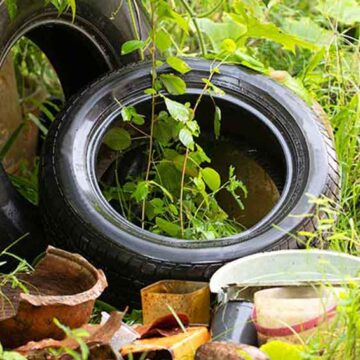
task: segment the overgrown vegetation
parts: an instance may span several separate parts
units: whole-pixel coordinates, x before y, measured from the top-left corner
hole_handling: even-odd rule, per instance
[[[51,4],[52,5],[56,8],[60,15],[61,14],[66,12],[70,9],[74,20],[76,13],[76,0],[44,0],[44,6]],[[20,7],[22,3],[18,0],[5,0],[10,18],[15,18],[18,12],[18,7]]]
[[[129,41],[122,46],[122,54],[138,50],[144,52],[146,48],[150,50],[152,62],[152,87],[144,91],[152,97],[150,125],[145,128],[141,127],[146,124],[145,116],[137,113],[135,107],[122,107],[121,114],[124,123],[129,123],[136,132],[135,140],[148,140],[147,159],[142,159],[146,165],[142,174],[127,178],[125,184],[121,185],[117,179],[116,187],[106,190],[108,200],[117,199],[120,204],[121,213],[130,220],[156,233],[188,239],[214,239],[228,236],[241,232],[241,227],[219,205],[216,196],[219,192],[225,190],[232,194],[239,207],[244,208],[237,190],[241,189],[245,195],[247,191],[245,185],[235,177],[233,166],[229,168],[228,180],[222,184],[220,174],[208,164],[212,161],[195,139],[200,136],[200,127],[196,119],[198,106],[204,96],[212,96],[212,92],[219,93],[223,92],[210,82],[214,73],[219,72],[219,64],[214,63],[213,68],[209,69],[209,78],[203,79],[204,85],[201,93],[193,104],[177,102],[166,95],[181,95],[186,93],[186,82],[174,73],[158,75],[157,70],[164,63],[157,58],[157,50],[165,53],[171,46],[170,38],[162,29],[165,22],[182,27],[184,31],[188,32],[188,26],[178,14],[174,12],[166,2],[152,1],[150,5],[151,31],[149,38],[144,41],[136,40]],[[111,149],[121,152],[130,147],[133,141],[130,132],[123,128],[114,127],[105,136],[104,143]],[[169,55],[165,60],[176,72],[184,74],[192,70],[188,64],[177,56]],[[216,138],[220,137],[221,119],[221,110],[214,101],[214,129]],[[159,102],[164,103],[166,110],[156,112]],[[137,147],[141,152],[141,142]],[[117,175],[118,169],[114,169]]]
[[[149,52],[152,60],[152,86],[144,92],[152,97],[151,118],[146,121],[145,116],[137,113],[136,107],[123,107],[120,103],[123,122],[130,123],[132,130],[136,129],[135,139],[148,141],[146,166],[141,174],[126,178],[126,184],[120,184],[116,168],[116,186],[106,190],[108,200],[118,200],[121,214],[130,220],[154,232],[178,238],[193,239],[215,239],[234,235],[241,232],[242,228],[231,215],[225,212],[218,201],[218,194],[226,190],[233,196],[240,208],[245,209],[240,195],[247,197],[247,188],[236,176],[233,164],[228,171],[228,180],[222,184],[221,176],[211,165],[211,160],[196,140],[201,134],[201,129],[197,120],[197,110],[203,98],[207,96],[212,99],[214,110],[214,140],[221,136],[221,109],[216,103],[215,98],[224,95],[223,90],[214,85],[211,81],[215,73],[221,73],[221,65],[225,62],[243,61],[244,53],[239,46],[239,42],[245,46],[251,37],[258,38],[265,37],[280,44],[285,48],[294,51],[296,46],[312,49],[317,48],[314,44],[295,36],[283,32],[274,24],[267,24],[259,20],[251,7],[239,2],[224,17],[226,23],[218,23],[206,18],[198,19],[191,6],[185,1],[180,1],[178,9],[170,6],[168,2],[152,0],[146,4],[150,15],[151,29],[150,36],[146,40],[134,39],[123,44],[121,52],[125,55],[134,51]],[[186,50],[186,42],[195,38],[196,42],[188,44],[196,51],[201,51],[201,55],[211,58],[213,62],[209,69],[209,77],[203,79],[204,85],[202,92],[193,104],[179,102],[169,97],[185,94],[187,83],[177,75],[191,72],[189,65],[179,57],[184,51],[174,45],[182,41]],[[104,143],[109,147],[120,152],[125,151],[132,145],[132,133],[124,128],[114,127],[105,136]],[[246,65],[264,72],[269,72],[260,62],[246,55]],[[158,68],[163,67],[163,61],[158,60],[158,51],[174,73],[158,75]],[[230,30],[224,31],[224,24],[232,27],[237,34],[235,39]],[[165,110],[158,112],[159,103],[165,103]],[[174,30],[178,40],[169,36]],[[205,38],[205,34],[210,35],[208,43]],[[195,37],[191,34],[191,24]],[[137,146],[139,152],[142,147]]]
[[[147,42],[136,39],[123,47],[124,52],[148,50],[156,46],[176,71],[188,71],[179,56],[202,56],[212,60],[223,61],[247,66],[271,77],[290,88],[310,104],[317,100],[325,111],[332,126],[341,170],[341,204],[334,210],[328,199],[312,199],[321,212],[335,213],[337,221],[319,218],[319,232],[299,234],[309,239],[309,244],[326,232],[332,249],[358,255],[360,247],[360,163],[359,159],[360,101],[359,85],[360,81],[359,38],[360,6],[356,0],[272,0],[268,1],[254,0],[201,0],[194,2],[183,0],[157,1],[143,0],[149,10],[157,4],[162,6],[163,16],[156,24],[157,30]],[[337,329],[327,344],[316,338],[311,339],[297,356],[303,359],[356,359],[360,357],[359,339],[360,309],[360,291],[358,285],[354,284],[343,294],[338,311],[338,319],[334,325]],[[145,218],[158,217],[166,212],[168,222],[178,221],[173,235],[168,227],[164,231],[174,236],[184,231],[185,227],[181,226],[180,213],[170,207],[170,197],[161,189],[158,197],[159,185],[132,181],[138,203],[142,204],[146,196],[152,192],[151,207],[143,204],[139,222],[144,224]],[[180,122],[187,135],[179,139],[180,126],[177,135],[177,143],[186,154],[177,151],[176,156],[182,156],[184,180],[191,181],[186,172],[188,161],[183,161],[193,153],[198,153],[206,164],[205,154],[194,144],[195,126],[191,109],[182,103],[180,109],[186,114],[186,127]],[[154,71],[154,86],[147,91],[155,97],[159,95],[157,86],[165,87],[170,93],[185,91],[183,83],[176,77],[157,79]],[[138,127],[145,120],[130,107],[123,110],[123,119]],[[171,103],[166,112],[155,114],[167,126],[180,124],[171,112]],[[196,179],[193,188],[202,196],[201,190],[206,181],[197,161],[197,178],[201,175],[202,184],[196,188]],[[174,136],[162,140],[160,154],[163,161],[168,143],[175,140]],[[51,1],[62,12],[71,4],[65,1]],[[16,13],[16,0],[6,0],[13,17]],[[108,199],[119,194],[107,189]],[[213,196],[215,190],[206,194],[207,199]],[[151,181],[150,172],[145,181]],[[120,196],[126,196],[124,187]],[[211,90],[215,91],[208,79]],[[154,70],[158,65],[154,61]]]

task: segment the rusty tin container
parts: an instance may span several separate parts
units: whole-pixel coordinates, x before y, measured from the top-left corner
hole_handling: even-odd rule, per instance
[[[186,314],[189,318],[190,324],[195,325],[209,325],[210,319],[210,292],[208,283],[202,282],[197,282],[174,280],[160,281],[142,289],[141,292],[142,307],[144,324],[150,323],[161,317],[171,313],[172,310],[178,313]]]
[[[148,358],[162,360],[193,360],[197,349],[202,345],[210,341],[210,335],[208,329],[205,327],[194,327],[192,328],[187,328],[185,332],[176,335],[165,337],[159,337],[137,340],[131,344],[127,345],[121,349],[121,354],[125,360]]]

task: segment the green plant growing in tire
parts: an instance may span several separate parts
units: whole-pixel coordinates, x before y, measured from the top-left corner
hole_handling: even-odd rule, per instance
[[[168,34],[161,30],[162,22],[172,22],[188,31],[186,22],[163,1],[150,1],[151,33],[145,41],[131,40],[122,45],[122,55],[135,51],[150,51],[152,66],[152,86],[144,91],[151,96],[151,115],[149,121],[132,106],[125,107],[120,104],[123,123],[128,125],[138,133],[134,138],[125,127],[114,127],[107,132],[103,142],[112,150],[124,152],[139,140],[148,141],[146,167],[140,175],[129,177],[122,185],[116,177],[116,187],[104,189],[108,200],[118,200],[122,214],[130,220],[153,232],[178,238],[191,239],[213,239],[226,237],[241,232],[243,227],[222,209],[217,200],[217,194],[227,190],[234,198],[241,209],[244,207],[240,195],[246,196],[247,190],[244,184],[236,177],[234,167],[230,166],[227,181],[222,181],[220,174],[210,166],[211,160],[196,140],[200,134],[200,127],[196,119],[198,106],[205,95],[212,97],[214,108],[214,133],[216,138],[220,137],[221,123],[221,110],[216,104],[211,94],[222,95],[223,91],[214,85],[211,80],[214,74],[220,72],[221,62],[213,65],[209,72],[209,77],[203,79],[204,87],[194,104],[178,102],[172,98],[186,93],[186,82],[175,73],[184,74],[192,70],[187,63],[177,56],[166,56],[166,63],[173,69],[174,73],[157,75],[157,69],[164,64],[157,57],[157,51],[163,52],[171,46],[171,40]],[[164,103],[165,110],[157,111],[158,103]]]
[[[52,4],[58,11],[60,15],[61,14],[69,10],[70,8],[74,20],[76,13],[76,0],[44,0],[44,5]],[[5,0],[5,1],[8,11],[10,17],[13,18],[17,15],[18,6],[20,5],[18,0]]]

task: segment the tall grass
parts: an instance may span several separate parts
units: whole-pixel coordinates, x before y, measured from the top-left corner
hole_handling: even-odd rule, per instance
[[[294,51],[285,50],[279,45],[263,39],[248,39],[241,49],[244,54],[262,64],[264,69],[286,70],[298,83],[305,88],[312,98],[319,102],[326,113],[333,128],[337,154],[339,160],[341,176],[341,201],[336,211],[332,206],[327,199],[312,199],[321,211],[335,211],[337,221],[327,222],[319,218],[319,227],[316,233],[308,235],[309,240],[321,237],[322,233],[326,232],[332,249],[358,255],[360,254],[360,104],[359,21],[344,18],[344,9],[351,15],[352,7],[358,6],[355,0],[273,0],[269,1],[253,0],[201,0],[197,1],[179,0],[169,0],[172,8],[186,17],[186,5],[191,7],[194,20],[206,17],[215,22],[223,22],[227,13],[232,11],[239,3],[243,4],[265,22],[269,22],[288,32],[319,46],[317,51],[298,48]],[[321,359],[360,359],[359,339],[360,323],[360,289],[358,284],[353,284],[342,296],[338,310],[338,318],[330,342],[325,343],[319,339],[312,339],[308,345],[306,359],[318,359],[321,353]],[[204,49],[200,50],[193,18],[189,28],[190,37],[173,25],[164,30],[169,34],[173,43],[174,52],[183,55],[196,55],[206,52],[209,56],[214,55],[207,34],[203,34]],[[146,6],[150,0],[144,0]]]

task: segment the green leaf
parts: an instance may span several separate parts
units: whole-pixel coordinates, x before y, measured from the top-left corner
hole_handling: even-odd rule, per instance
[[[124,55],[131,53],[135,51],[143,48],[145,44],[144,41],[138,40],[132,40],[125,42],[122,46],[121,50],[121,54]]]
[[[260,347],[260,350],[267,354],[271,360],[302,360],[301,352],[304,351],[304,346],[287,343],[279,341],[271,341]]]
[[[76,15],[76,0],[67,0],[72,12],[72,17],[74,22]]]
[[[163,61],[157,59],[155,62],[157,68],[161,67],[164,63]]]
[[[171,39],[167,32],[161,30],[161,31],[156,32],[156,38],[155,43],[157,48],[162,52],[166,51],[171,45],[172,43]]]
[[[179,135],[179,139],[184,146],[192,150],[194,149],[194,141],[192,133],[188,129],[184,128],[182,130],[181,128]]]
[[[215,191],[219,189],[221,185],[221,179],[219,173],[215,170],[213,168],[207,167],[208,168],[201,169],[201,173],[205,182],[209,188],[213,191]]]
[[[231,54],[235,52],[237,48],[237,46],[234,40],[232,39],[226,38],[228,39],[224,39],[221,46],[224,51]]]
[[[164,158],[168,160],[174,160],[179,154],[176,150],[170,149],[164,149]]]
[[[144,90],[144,93],[148,95],[155,95],[157,93],[155,89],[151,88],[148,88]]]
[[[167,109],[169,112],[172,118],[176,120],[184,123],[190,120],[191,115],[191,111],[189,108],[182,104],[166,97],[164,97],[165,102]]]
[[[172,10],[170,6],[164,0],[161,4],[161,7],[159,7],[158,12],[159,19],[164,18],[171,21],[175,23],[187,34],[188,34],[188,26],[189,28],[188,22],[184,17]]]
[[[301,39],[296,36],[286,33],[279,28],[273,23],[264,23],[260,22],[257,18],[253,17],[247,17],[245,18],[235,14],[231,14],[232,19],[242,25],[245,23],[247,27],[246,37],[250,37],[264,39],[268,40],[273,41],[282,45],[286,50],[294,51],[296,46],[298,46],[312,50],[318,49],[317,45]]]
[[[130,122],[132,117],[132,111],[131,107],[123,107],[121,111],[122,118],[124,122]]]
[[[2,354],[1,359],[8,360],[26,360],[27,358],[18,353],[14,351],[6,351]]]
[[[306,79],[307,76],[313,72],[315,68],[319,65],[324,58],[326,50],[324,46],[321,50],[315,53],[314,54],[309,61],[307,66],[302,72],[302,79]]]
[[[311,19],[307,17],[302,17],[298,20],[290,19],[288,18],[284,19],[283,27],[285,31],[300,38],[312,43],[326,46],[330,44],[332,40],[333,35],[331,31],[327,30],[320,26],[315,22]]]
[[[146,181],[140,181],[137,185],[135,190],[132,194],[131,197],[135,199],[138,202],[145,200],[149,193],[149,183]]]
[[[38,117],[31,113],[28,113],[27,115],[31,122],[33,122],[39,129],[42,134],[46,136],[48,132],[48,130],[43,124]]]
[[[268,10],[266,6],[262,0],[240,0],[238,1],[234,1],[234,10],[238,13],[240,14],[246,12],[250,15],[262,20],[265,20],[266,16],[266,12],[268,12]],[[267,3],[268,7],[271,1]],[[278,1],[280,0],[276,0],[274,1]]]
[[[205,182],[203,181],[201,177],[195,177],[193,180],[196,187],[200,192],[204,192],[206,188]]]
[[[236,42],[239,38],[245,34],[247,30],[246,26],[244,24],[240,24],[232,20],[229,16],[225,16],[224,21],[220,23],[216,22],[206,18],[198,19],[199,26],[201,31],[208,37],[215,52],[219,52],[222,50],[221,47],[222,42],[226,39],[231,39]]]
[[[168,221],[158,217],[156,219],[156,224],[163,232],[172,237],[177,237],[180,235],[181,231],[180,226],[171,222]]]
[[[218,106],[215,107],[214,120],[214,132],[216,140],[220,137],[221,125],[221,119],[222,115],[221,110]]]
[[[131,137],[129,133],[129,132],[122,128],[111,128],[106,134],[103,141],[107,146],[113,150],[118,151],[124,150],[128,148],[131,144]]]
[[[332,18],[336,20],[341,23],[348,25],[353,25],[360,22],[360,3],[356,0],[326,0],[322,1],[319,1],[316,9],[324,15]]]
[[[178,57],[174,56],[168,56],[166,60],[167,64],[173,68],[175,70],[183,74],[187,73],[187,72],[191,71],[191,67],[183,60]]]
[[[164,205],[164,203],[162,199],[158,198],[155,198],[151,200],[150,203],[156,208],[162,208]]]
[[[9,15],[10,19],[14,19],[16,16],[18,9],[17,4],[17,0],[5,0],[5,4]]]
[[[172,134],[172,130],[173,124],[170,123],[172,122],[167,122],[160,120],[159,120],[154,123],[154,137],[159,143],[159,144],[164,146],[168,145],[170,141],[173,137]]]
[[[242,63],[242,64],[260,72],[264,72],[265,68],[264,64],[258,60],[251,56],[237,49],[233,57],[235,61]]]
[[[59,14],[61,14],[71,9],[72,14],[72,18],[73,22],[75,20],[76,12],[76,0],[44,0],[45,4],[46,5],[51,4],[57,9]]]
[[[191,161],[187,161],[185,172],[187,176],[188,175],[194,177],[198,176],[198,167]],[[183,155],[179,155],[173,159],[173,162],[177,170],[181,173],[183,170],[185,156]]]
[[[164,206],[164,202],[162,199],[158,198],[155,198],[146,204],[146,214],[149,220],[151,220],[155,218],[156,216],[161,215],[165,212]]]
[[[206,191],[206,187],[205,183],[201,177],[200,175],[199,177],[197,177],[193,178],[193,181],[197,189],[200,193],[203,198],[204,202],[205,202],[206,206],[209,206],[209,196]]]
[[[195,164],[199,165],[204,162],[210,163],[211,161],[211,160],[204,151],[201,147],[200,145],[196,144],[196,151],[191,153],[188,158],[192,160],[196,163]]]
[[[164,86],[169,93],[173,95],[180,95],[185,93],[186,91],[186,83],[179,77],[173,74],[162,74],[161,73],[160,78]]]
[[[213,84],[209,79],[203,78],[202,80],[208,87],[208,88],[212,90],[216,95],[221,96],[225,95],[225,92],[220,88]]]
[[[154,124],[154,136],[157,141],[163,146],[167,146],[171,140],[178,138],[178,134],[180,129],[182,125],[177,121],[170,116],[167,111],[161,111],[158,115]],[[168,150],[164,149],[164,152]],[[175,151],[176,155],[178,153]]]
[[[155,181],[150,181],[149,183],[157,187],[162,191],[165,196],[167,196],[170,201],[173,202],[173,197],[169,191],[163,186]]]
[[[249,355],[249,354],[244,351],[240,349],[236,349],[236,353],[241,356],[242,359],[245,360],[253,360],[253,357]]]
[[[156,167],[156,176],[155,181],[160,184],[164,187],[172,194],[177,197],[180,193],[180,189],[181,175],[180,171],[178,170],[172,162],[162,161]]]
[[[175,205],[174,204],[170,204],[168,205],[169,209],[173,215],[177,216],[179,213],[179,212]]]
[[[193,136],[199,136],[200,134],[200,127],[197,121],[195,120],[191,120],[186,123],[187,128],[188,128]]]
[[[137,125],[143,125],[145,122],[144,116],[137,113],[135,107],[131,106],[127,107],[123,107],[121,111],[121,114],[124,122],[128,122],[132,121]]]

